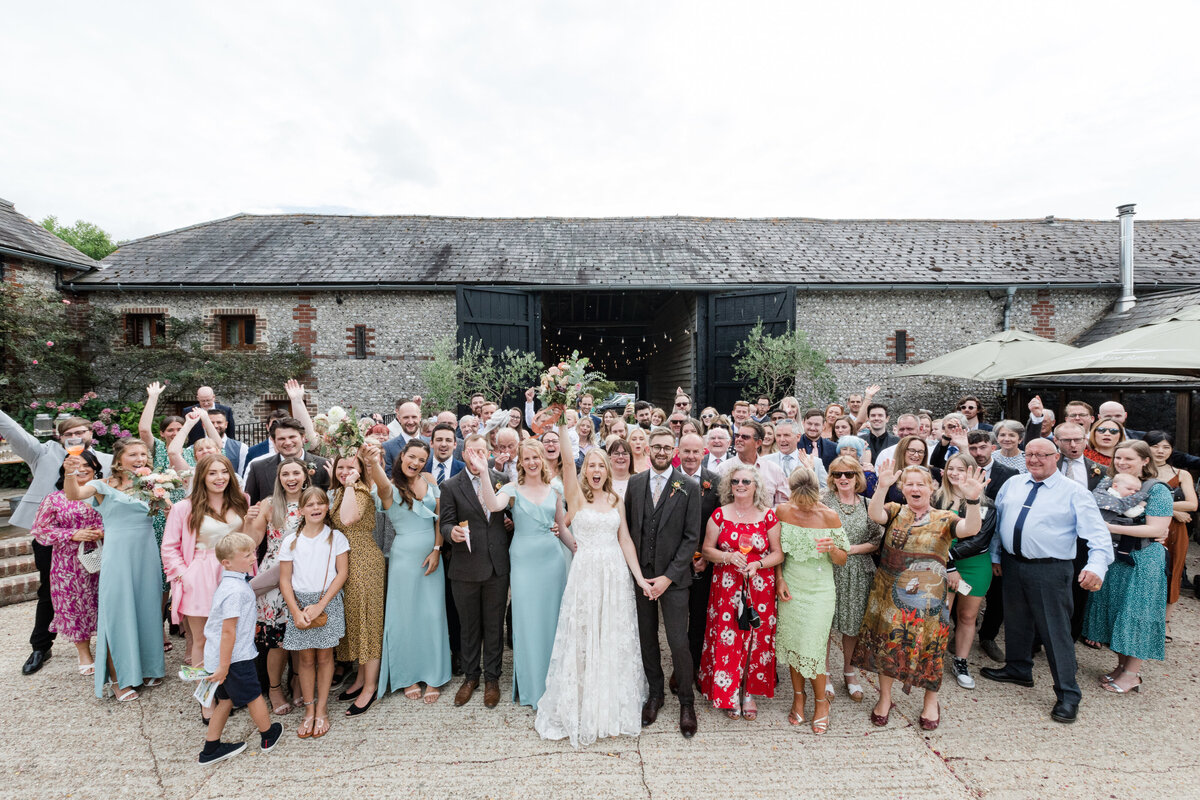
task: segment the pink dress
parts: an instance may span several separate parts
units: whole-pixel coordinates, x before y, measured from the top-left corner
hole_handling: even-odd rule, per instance
[[[89,504],[68,499],[62,491],[56,491],[44,497],[31,529],[34,539],[41,544],[53,547],[50,575],[50,590],[54,616],[50,629],[72,642],[88,641],[96,632],[98,599],[99,573],[89,573],[83,567],[77,556],[79,543],[70,538],[81,528],[103,528],[103,523],[99,513]]]
[[[206,516],[202,519],[199,531],[190,531],[191,500],[184,500],[175,504],[168,515],[161,552],[164,573],[171,582],[171,614],[173,622],[179,623],[183,616],[207,617],[211,610],[213,595],[219,582],[222,568],[215,554],[216,544],[229,532],[241,530],[243,518],[231,512],[228,523]]]

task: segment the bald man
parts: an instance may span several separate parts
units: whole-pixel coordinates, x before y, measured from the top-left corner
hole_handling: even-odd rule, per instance
[[[395,422],[399,423],[400,433],[384,443],[383,451],[386,474],[390,477],[393,463],[410,439],[419,438],[421,421],[421,414],[420,407],[414,402],[404,402],[397,406]]]
[[[216,402],[214,390],[208,386],[200,386],[196,393],[196,404],[185,408],[183,412],[185,417],[189,412],[201,408],[208,410],[218,410],[224,413],[226,421],[226,429],[232,433],[235,429],[235,422],[232,407]],[[198,439],[206,437],[201,425],[195,425],[188,435],[188,444],[194,444]]]

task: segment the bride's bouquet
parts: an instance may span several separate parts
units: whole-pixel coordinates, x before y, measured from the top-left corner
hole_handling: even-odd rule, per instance
[[[371,420],[367,418],[359,420],[353,408],[349,412],[338,406],[334,406],[327,412],[317,414],[313,419],[313,427],[320,437],[323,450],[338,457],[350,457],[355,455],[364,443],[364,437],[371,424]]]
[[[541,376],[539,398],[544,407],[534,422],[535,429],[539,427],[543,430],[558,424],[561,420],[566,408],[574,405],[578,397],[590,390],[591,384],[604,378],[603,372],[588,371],[589,360],[585,357],[580,357],[578,351],[573,351],[570,358],[552,366]],[[543,431],[535,430],[537,434]]]
[[[148,507],[148,517],[160,512],[166,513],[170,508],[169,492],[183,488],[183,480],[175,471],[170,469],[157,473],[146,467],[141,467],[134,472],[131,486],[127,492],[130,496],[146,503]]]

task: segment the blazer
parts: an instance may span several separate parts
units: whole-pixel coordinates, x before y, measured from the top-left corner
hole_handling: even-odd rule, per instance
[[[809,439],[807,435],[801,435],[798,441],[798,449],[802,449],[805,453],[812,454],[815,449],[821,460],[824,467],[828,470],[829,465],[837,456],[838,452],[836,444],[828,439],[820,437],[815,441]]]
[[[273,495],[278,465],[283,458],[277,453],[270,456],[264,456],[251,463],[247,470],[247,477],[243,488],[250,498],[250,503],[254,504]],[[324,466],[328,460],[305,451],[303,455],[305,463],[309,466],[311,485],[329,491],[329,476]]]
[[[32,479],[10,521],[13,526],[28,529],[32,527],[39,507],[46,495],[54,491],[62,464],[68,454],[57,440],[42,442],[5,413],[0,412],[0,433],[9,443],[13,450],[30,468]],[[92,450],[106,471],[111,467],[112,455]]]
[[[989,500],[994,501],[1000,489],[1007,480],[1019,474],[1017,470],[994,461],[993,461],[989,475],[990,481],[985,489],[985,495]]]
[[[719,491],[720,476],[706,469],[702,464],[701,470],[696,477],[699,481],[701,498],[701,529],[700,534],[702,543],[706,526],[712,515],[720,504]],[[704,488],[704,483],[708,484],[709,488]]]
[[[450,469],[450,474],[444,477],[443,481],[453,477],[465,469],[465,462],[452,457]],[[423,472],[433,474],[434,459],[431,457],[426,463]]]
[[[227,429],[228,435],[233,435],[235,428],[235,423],[233,410],[230,406],[219,403],[214,403],[214,408],[224,413],[227,421]],[[207,434],[204,432],[203,427],[199,425],[195,425],[189,433],[188,437],[187,444],[193,444],[201,438],[205,438]],[[197,405],[187,406],[183,411],[183,416],[196,409]]]
[[[649,568],[646,578],[664,575],[672,581],[673,587],[687,588],[692,580],[692,561],[701,539],[701,509],[700,484],[676,468],[672,468],[657,505],[651,506],[650,477],[654,470],[645,470],[630,477],[624,500],[630,533],[644,570]],[[651,530],[655,531],[656,545],[652,562],[648,561],[642,554],[642,542]],[[677,490],[672,487],[675,482],[681,483]]]
[[[494,575],[504,577],[509,575],[509,536],[504,523],[506,512],[493,512],[488,519],[474,489],[469,470],[463,469],[444,481],[441,487],[439,525],[445,545],[450,547],[450,557],[446,559],[448,580],[469,582],[484,582]],[[465,542],[453,542],[451,532],[459,521],[469,522],[470,550]],[[507,483],[507,477],[490,469],[487,478],[494,485]]]
[[[170,610],[172,622],[178,624],[182,621],[178,608],[182,591],[182,585],[173,579],[181,576],[193,562],[195,554],[196,532],[190,529],[189,518],[192,510],[190,500],[185,498],[174,504],[167,516],[163,539],[160,550],[164,574],[171,583],[171,603]]]

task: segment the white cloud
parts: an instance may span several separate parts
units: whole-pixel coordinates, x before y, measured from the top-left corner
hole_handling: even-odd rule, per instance
[[[7,8],[0,41],[9,68],[0,88],[0,193],[32,217],[88,218],[125,239],[249,210],[344,209],[358,212],[498,216],[661,215],[872,217],[1111,217],[1118,202],[1137,202],[1143,218],[1195,217],[1200,165],[1194,155],[1200,74],[1191,39],[1199,15],[1194,4],[951,4],[647,3],[576,4],[560,2],[425,4],[269,3],[147,6],[141,3]]]

